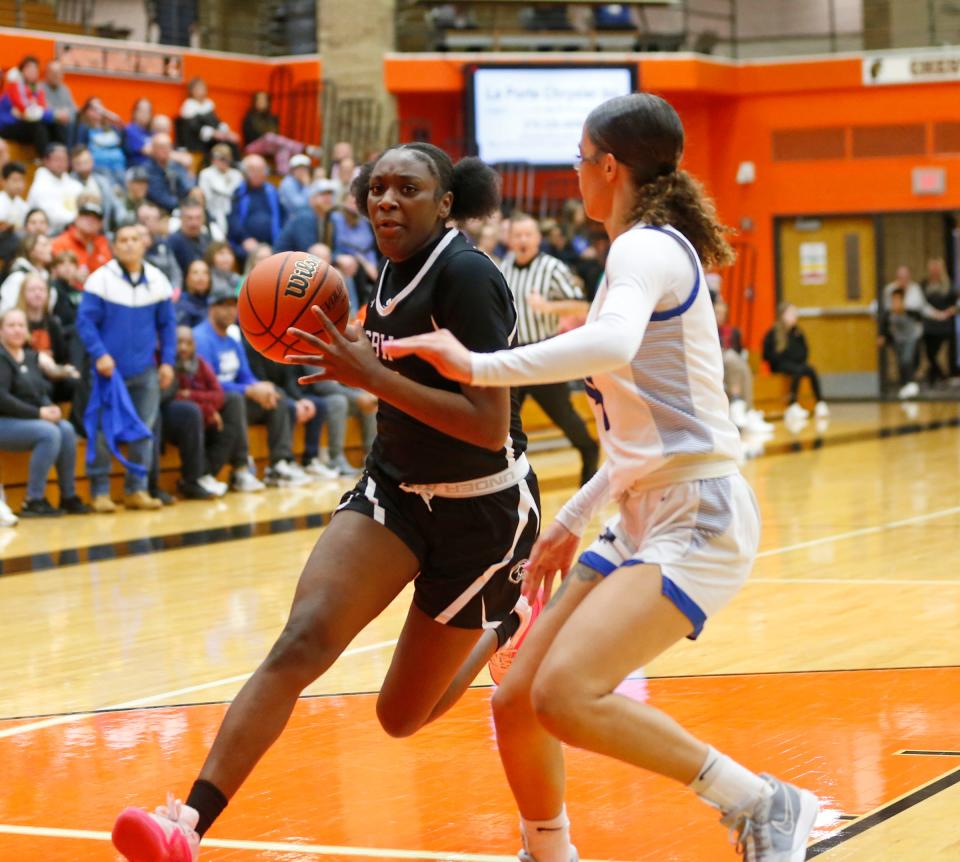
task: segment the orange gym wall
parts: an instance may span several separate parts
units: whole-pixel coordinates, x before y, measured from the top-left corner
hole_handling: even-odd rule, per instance
[[[755,246],[757,259],[754,337],[758,341],[772,321],[775,305],[774,218],[789,215],[960,209],[960,154],[932,154],[932,124],[939,121],[956,122],[960,83],[899,86],[863,86],[860,57],[746,64],[742,65],[680,56],[638,59],[640,87],[664,96],[675,105],[687,129],[686,168],[701,179],[715,198],[723,221],[737,228],[748,218],[754,226],[739,237]],[[460,134],[465,64],[498,59],[490,56],[389,56],[385,62],[386,87],[397,96],[402,129],[408,129],[414,117],[429,119],[439,144]],[[882,158],[849,158],[851,133],[847,132],[847,159],[774,161],[771,136],[773,131],[913,123],[927,126],[926,155]],[[942,166],[947,173],[946,195],[917,197],[911,191],[911,170],[918,166]],[[756,182],[742,187],[735,182],[737,167],[742,160],[756,163]],[[531,58],[512,54],[502,62],[536,62]]]
[[[67,81],[79,106],[91,96],[99,96],[106,106],[128,120],[134,101],[145,96],[153,100],[155,112],[175,117],[186,94],[186,82],[195,77],[204,77],[221,118],[238,131],[254,91],[268,88],[271,73],[279,67],[286,67],[291,73],[293,85],[305,80],[321,80],[323,65],[317,56],[271,59],[171,48],[164,46],[65,36],[62,41],[118,50],[127,47],[182,55],[183,82],[167,82],[107,75],[67,72]],[[0,69],[4,70],[19,63],[23,55],[34,54],[44,64],[55,57],[57,36],[19,30],[0,29]]]

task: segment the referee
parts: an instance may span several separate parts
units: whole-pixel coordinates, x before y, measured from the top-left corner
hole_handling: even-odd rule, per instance
[[[540,342],[557,334],[560,316],[585,315],[589,307],[578,287],[574,284],[569,270],[564,263],[540,250],[542,237],[537,221],[530,215],[518,213],[511,216],[509,232],[509,252],[500,267],[514,297],[518,313],[518,344],[522,345]],[[563,383],[525,386],[518,389],[521,405],[527,395],[531,396],[580,453],[582,467],[580,480],[582,485],[596,472],[598,460],[598,446],[572,405],[569,384]]]

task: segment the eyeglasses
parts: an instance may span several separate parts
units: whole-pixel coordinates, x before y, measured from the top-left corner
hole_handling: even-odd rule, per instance
[[[574,161],[574,168],[578,171],[583,164],[588,164],[595,165],[599,164],[606,152],[606,151],[598,149],[594,155],[586,156],[579,150]]]

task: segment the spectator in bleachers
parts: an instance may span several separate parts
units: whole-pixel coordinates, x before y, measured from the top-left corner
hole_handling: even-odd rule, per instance
[[[50,223],[45,211],[38,207],[33,207],[27,213],[24,223],[24,237],[40,235],[49,236],[50,232]]]
[[[730,418],[740,430],[755,433],[769,433],[774,427],[765,421],[761,412],[754,409],[753,394],[753,372],[750,365],[748,354],[744,347],[740,329],[728,323],[728,306],[722,297],[718,296],[714,302],[714,308],[721,346],[724,369],[724,388],[730,403]]]
[[[150,126],[153,114],[152,102],[146,98],[140,98],[134,104],[131,121],[125,126],[123,144],[127,164],[132,167],[147,165],[151,147],[151,135]]]
[[[163,134],[169,137],[173,146],[170,157],[172,161],[182,166],[190,178],[194,179],[194,155],[180,145],[176,137],[175,123],[168,115],[156,114],[150,120],[150,130],[151,136],[149,150],[152,154],[152,141],[154,135]]]
[[[34,273],[41,275],[46,281],[49,277],[49,267],[53,258],[52,242],[44,233],[25,237],[8,275],[0,288],[0,313],[15,306],[19,297],[21,285],[27,274]]]
[[[568,238],[562,226],[553,219],[544,221],[541,227],[544,238],[542,246],[543,252],[559,259],[571,269],[575,268],[580,256]]]
[[[881,314],[880,319],[878,344],[892,347],[896,360],[899,388],[898,396],[902,399],[908,399],[916,396],[920,390],[914,379],[917,368],[918,345],[923,335],[923,324],[906,310],[904,288],[898,286],[891,291],[887,300],[887,307]]]
[[[26,170],[23,164],[15,161],[6,163],[0,170],[0,178],[2,178],[2,190],[0,190],[0,274],[5,273],[12,262],[20,243],[25,221],[29,208],[23,196],[26,184]]]
[[[345,454],[347,416],[353,416],[360,422],[362,434],[362,462],[369,452],[376,434],[376,415],[378,404],[376,397],[367,392],[332,381],[323,381],[310,384],[302,388],[307,395],[322,398],[326,410],[328,435],[326,452],[320,452],[315,456],[316,462],[343,477],[353,477],[361,472],[351,464]],[[300,366],[300,374],[310,373],[306,366]]]
[[[106,108],[96,96],[84,103],[77,122],[73,139],[75,153],[77,144],[89,148],[96,171],[108,180],[110,188],[122,185],[127,164],[123,144],[123,122],[119,116]],[[74,162],[74,171],[78,170]]]
[[[0,97],[0,136],[23,143],[32,144],[38,154],[45,153],[52,142],[65,143],[67,139],[66,125],[69,121],[69,113],[63,109],[52,110],[47,104],[45,93],[38,85],[40,69],[38,60],[32,56],[26,56],[19,65],[19,76],[12,78],[8,77]]]
[[[256,265],[270,257],[273,253],[272,247],[265,243],[260,243],[253,253],[249,255],[245,264],[241,281],[246,278]]]
[[[343,257],[352,257],[363,272],[362,278],[370,284],[375,284],[378,278],[379,256],[372,227],[368,219],[359,213],[355,197],[351,193],[343,199],[341,207],[330,214],[333,225],[334,244],[332,248],[334,257],[340,267]],[[369,292],[361,284],[357,287],[364,296]]]
[[[202,260],[211,240],[210,236],[205,224],[206,213],[202,205],[192,201],[181,204],[179,216],[180,222],[179,229],[169,236],[170,247],[182,272],[185,273],[190,264],[196,260]]]
[[[69,164],[67,147],[60,143],[49,144],[45,152],[43,165],[35,172],[28,197],[28,206],[43,209],[48,219],[52,233],[59,233],[72,223],[77,213],[77,199],[83,189],[82,185],[68,173]]]
[[[326,417],[326,402],[324,398],[306,390],[296,380],[303,373],[299,367],[272,361],[261,355],[244,339],[243,343],[251,371],[256,378],[270,382],[278,389],[289,413],[291,428],[300,425],[304,425],[304,451],[302,463],[305,473],[323,479],[338,478],[338,472],[326,466],[318,457],[322,427]]]
[[[944,261],[940,258],[933,258],[927,261],[927,274],[921,285],[927,303],[942,315],[935,318],[923,318],[923,342],[928,364],[927,371],[927,380],[929,385],[933,386],[953,376],[956,352],[956,341],[954,319],[957,310],[958,292],[947,273]],[[941,366],[940,353],[946,344],[946,364]]]
[[[225,392],[209,362],[197,353],[193,330],[186,326],[177,326],[177,398],[190,400],[199,405],[204,416],[205,461],[208,472],[198,481],[201,486],[220,496],[222,484],[216,478],[223,467],[228,464],[231,469],[229,487],[234,491],[250,493],[263,490],[265,486],[248,469],[248,434],[245,409],[245,396],[239,392]]]
[[[168,233],[169,217],[153,204],[148,202],[138,209],[138,222],[144,232],[144,238],[148,245],[145,259],[157,268],[166,276],[172,287],[174,301],[178,297],[182,287],[183,275],[169,242]]]
[[[79,287],[86,281],[87,277],[102,266],[113,257],[109,242],[102,232],[103,222],[103,210],[96,201],[81,196],[77,215],[72,225],[52,242],[52,253],[56,254],[65,251],[70,251],[75,255],[78,263],[75,285]]]
[[[353,181],[360,171],[352,156],[346,156],[333,166],[336,170],[331,172],[332,174],[331,178],[335,184],[335,202],[339,205],[350,192],[350,188]]]
[[[488,222],[484,222],[479,228],[476,238],[476,242],[477,248],[481,250],[499,266],[502,259],[500,255],[499,240],[499,229],[498,225]]]
[[[309,190],[311,182],[311,172],[312,164],[310,158],[305,155],[296,155],[290,161],[289,170],[281,182],[278,191],[282,207],[288,217],[300,210],[309,206]]]
[[[125,193],[115,199],[111,228],[114,231],[121,226],[137,223],[137,214],[140,207],[147,202],[147,196],[149,184],[149,175],[146,167],[142,166],[129,168],[126,172]]]
[[[272,243],[275,251],[305,250],[314,244],[320,242],[332,248],[336,245],[335,225],[332,216],[335,205],[334,200],[335,184],[329,179],[319,179],[310,186],[309,209],[301,210],[288,219],[276,242]]]
[[[43,370],[50,383],[50,394],[55,402],[72,401],[76,382],[80,375],[76,368],[71,363],[71,349],[69,339],[59,318],[51,312],[50,288],[46,280],[38,274],[30,273],[23,281],[16,307],[24,312],[29,330],[29,344],[34,350],[47,356],[52,364],[46,364]]]
[[[172,382],[176,340],[174,311],[171,300],[172,288],[164,275],[144,259],[146,251],[139,229],[135,225],[118,229],[114,242],[114,259],[87,278],[78,312],[77,332],[95,366],[98,377],[91,396],[91,409],[99,388],[114,382],[108,379],[118,375],[142,424],[149,430],[154,426],[159,408],[160,392]],[[131,465],[126,471],[124,505],[133,509],[158,509],[162,504],[147,493],[147,478],[152,460],[153,439],[149,436],[128,443],[127,457]],[[96,435],[96,457],[89,470],[94,510],[99,513],[115,512],[116,507],[109,495],[110,448],[104,432],[116,430],[99,425]]]
[[[306,475],[294,461],[290,415],[282,394],[272,383],[257,379],[251,371],[244,348],[226,332],[237,321],[237,295],[229,289],[214,286],[210,294],[207,320],[193,330],[197,353],[211,365],[225,392],[235,392],[244,396],[242,406],[247,424],[266,424],[268,434],[269,464],[263,478],[267,485],[299,485],[307,481]]]
[[[116,198],[113,191],[113,183],[108,176],[95,170],[93,155],[87,147],[81,144],[73,148],[71,161],[72,167],[71,175],[82,185],[83,190],[81,194],[88,200],[93,200],[98,203],[103,211],[103,221],[105,226],[114,224],[115,218]]]
[[[147,198],[168,213],[172,212],[180,203],[194,183],[187,170],[182,164],[173,158],[172,138],[164,133],[156,133],[151,139],[151,151],[147,162],[148,182]]]
[[[177,323],[192,328],[199,325],[207,319],[208,300],[211,288],[211,278],[209,266],[204,259],[193,260],[188,266],[184,278],[184,288],[175,306]]]
[[[348,160],[348,164],[351,162],[355,164],[355,157],[352,143],[348,141],[342,140],[335,143],[332,148],[331,159],[330,179],[336,182],[343,182],[340,170],[340,165],[344,160]]]
[[[777,321],[764,337],[763,346],[763,357],[773,372],[790,376],[790,402],[784,418],[796,421],[806,419],[808,413],[797,401],[800,383],[805,378],[810,381],[816,402],[815,415],[819,418],[829,417],[829,407],[822,398],[819,376],[809,361],[809,351],[805,336],[798,324],[797,308],[787,301],[779,305]]]
[[[238,259],[242,261],[261,243],[267,243],[275,247],[283,225],[283,214],[277,190],[268,180],[268,167],[260,155],[247,155],[242,162],[244,180],[234,193],[229,220],[228,239]]]
[[[323,153],[322,148],[305,144],[279,134],[279,119],[271,110],[269,94],[264,91],[257,91],[253,95],[250,107],[244,117],[242,126],[245,153],[273,157],[277,173],[287,174],[293,157],[304,153],[316,159],[322,158]]]
[[[240,158],[239,147],[240,136],[225,122],[220,119],[216,113],[215,103],[210,99],[205,81],[200,77],[190,80],[187,85],[188,97],[181,105],[179,114],[181,122],[182,139],[177,140],[179,144],[191,152],[207,154],[214,145],[221,143],[229,146],[235,160]]]
[[[75,490],[76,435],[72,425],[63,418],[60,408],[49,397],[43,370],[52,360],[27,346],[27,322],[22,310],[14,308],[0,314],[0,448],[9,451],[30,451],[26,497],[20,513],[20,517],[45,517],[89,513],[91,508],[79,498]],[[56,466],[60,497],[59,508],[52,506],[46,498],[46,487],[49,471]]]
[[[82,296],[82,290],[77,285],[76,275],[78,264],[76,255],[70,251],[63,251],[53,256],[50,266],[49,287],[54,298],[52,310],[63,326],[64,332],[72,347],[76,347],[74,335],[77,310]],[[76,352],[71,352],[71,360],[75,365],[78,358]]]
[[[211,292],[222,292],[228,290],[232,291],[234,296],[238,295],[241,282],[241,278],[237,271],[236,257],[229,243],[225,242],[211,242],[208,246],[204,259],[209,268],[211,279]]]
[[[206,198],[206,208],[213,222],[218,224],[225,236],[229,228],[229,220],[234,194],[243,182],[243,173],[232,165],[232,156],[229,147],[218,145],[211,150],[211,164],[199,172],[198,183]]]
[[[45,95],[46,103],[49,109],[55,112],[62,112],[63,121],[69,129],[74,123],[77,113],[77,106],[69,86],[65,83],[62,63],[58,60],[50,60],[45,68],[44,81],[39,85]]]

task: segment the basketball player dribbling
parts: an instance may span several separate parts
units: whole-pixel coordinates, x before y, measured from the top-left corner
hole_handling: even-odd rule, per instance
[[[454,166],[446,154],[429,144],[394,147],[363,169],[354,184],[358,202],[370,215],[380,250],[388,261],[365,318],[366,335],[352,326],[344,336],[325,320],[331,343],[292,329],[318,353],[289,359],[323,369],[301,380],[328,379],[363,388],[380,398],[377,437],[359,484],[346,494],[303,568],[286,625],[267,657],[235,698],[185,804],[171,798],[153,814],[130,807],[120,814],[112,832],[115,846],[132,862],[193,862],[201,838],[284,728],[301,691],[325,672],[356,635],[416,577],[413,600],[377,702],[378,719],[390,735],[407,736],[446,711],[460,696],[488,658],[494,674],[509,664],[539,607],[520,598],[521,571],[539,531],[539,491],[528,461],[516,401],[508,390],[467,386],[451,382],[419,358],[387,359],[381,349],[390,339],[446,327],[474,351],[505,350],[512,342],[517,318],[511,295],[496,265],[446,222],[488,215],[499,203],[497,174],[477,159],[466,159]]]
[[[566,577],[493,698],[501,759],[520,811],[524,862],[568,862],[577,859],[563,802],[564,772],[560,741],[606,755],[682,782],[723,813],[721,822],[737,832],[737,848],[749,862],[801,862],[819,808],[816,796],[767,775],[757,775],[696,738],[659,710],[614,693],[631,669],[645,665],[683,637],[696,638],[706,621],[736,594],[751,569],[759,541],[759,517],[754,495],[737,468],[739,435],[729,418],[717,330],[701,262],[722,266],[733,256],[700,185],[678,167],[684,139],[680,118],[666,101],[650,94],[633,94],[602,103],[587,118],[580,143],[579,183],[587,215],[603,223],[612,242],[603,280],[585,326],[538,344],[484,354],[471,351],[443,330],[388,344],[388,356],[420,355],[449,377],[469,385],[496,387],[552,383],[585,375],[607,461],[593,479],[568,502],[534,547],[524,584],[527,597],[558,571]],[[579,540],[593,514],[608,500],[617,500],[619,513],[574,564]]]

